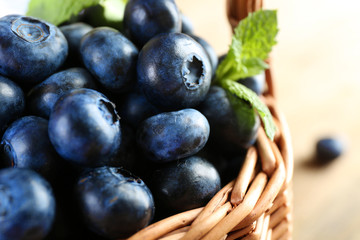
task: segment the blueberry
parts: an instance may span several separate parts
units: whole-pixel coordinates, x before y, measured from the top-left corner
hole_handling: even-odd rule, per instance
[[[0,136],[10,122],[16,119],[23,113],[25,106],[25,99],[24,94],[21,88],[15,83],[9,79],[2,76],[0,76],[0,104],[1,102],[0,109]]]
[[[160,111],[159,109],[158,109],[149,102],[143,94],[138,93],[134,92],[129,94],[125,96],[120,105],[118,105],[119,113],[121,116],[123,121],[135,128],[137,128],[141,122],[147,118],[148,118],[161,112]]]
[[[70,61],[72,65],[80,65],[79,63],[81,62],[80,47],[81,40],[83,36],[93,29],[93,27],[85,23],[81,22],[78,22],[74,23],[62,26],[59,28],[64,35],[68,43],[69,50],[69,54],[67,59],[68,63]]]
[[[253,76],[241,79],[238,80],[238,82],[242,84],[252,90],[258,95],[260,95],[264,92],[265,86],[265,74],[263,70],[260,74]]]
[[[318,159],[321,161],[329,161],[334,159],[337,158],[342,155],[345,149],[345,147],[344,143],[341,139],[337,138],[328,137],[326,138],[319,139],[316,145],[316,150]]]
[[[181,22],[182,29],[181,27],[181,32],[189,35],[193,34],[194,30],[194,27],[192,22],[186,15],[182,14],[181,15],[181,20],[182,24]]]
[[[202,38],[198,36],[193,35],[189,35],[194,39],[203,47],[207,54],[209,58],[211,64],[212,70],[212,77],[214,77],[215,73],[218,63],[218,58],[216,53],[214,49],[207,41]]]
[[[142,46],[152,38],[160,33],[164,33],[181,32],[181,15],[178,9],[174,0],[130,0],[127,4],[124,15],[124,25],[125,31],[127,31],[131,38],[137,45]]]
[[[208,56],[202,46],[189,36],[181,33],[172,33],[168,34],[162,34],[154,38],[147,43],[140,52],[137,67],[139,89],[144,93],[148,100],[156,106],[168,110],[177,110],[182,108],[193,107],[200,103],[205,97],[210,87],[212,72]]]
[[[64,63],[68,52],[68,45],[64,36],[57,27],[49,23],[34,18],[17,15],[10,15],[0,18],[0,74],[7,76],[22,84],[32,85],[40,82],[53,73]]]
[[[51,178],[56,172],[61,160],[50,142],[48,135],[48,121],[40,117],[32,116],[25,116],[13,122],[5,132],[2,138],[1,144],[1,148],[3,164],[7,167],[22,168],[30,168],[38,172],[47,178]]]
[[[80,177],[76,187],[76,193],[83,216],[89,227],[97,233],[108,238],[115,239],[128,237],[148,225],[152,219],[154,214],[154,203],[152,195],[150,191],[143,181],[122,168],[104,167],[89,170]]]
[[[98,27],[100,28],[95,28],[84,36],[81,42],[80,50],[83,61],[86,67],[97,79],[103,87],[113,92],[124,92],[129,90],[136,81],[136,64],[138,53],[137,48],[123,35],[117,30],[107,27]]]
[[[164,165],[160,168],[154,171],[151,177],[150,188],[153,193],[156,203],[159,208],[177,212],[184,211],[203,206],[220,190],[221,184],[219,174],[213,165],[203,158],[196,156],[191,156],[191,157],[175,161]]]
[[[208,139],[210,130],[208,121],[200,112],[194,109],[184,109],[179,111],[171,112],[161,113],[151,117],[142,122],[137,131],[137,142],[147,157],[156,162],[166,162],[190,156],[197,153],[199,151],[204,147]]]
[[[138,154],[139,154],[138,150],[136,146],[136,133],[134,129],[129,125],[125,123],[122,122],[121,127],[121,133],[122,139],[120,147],[116,153],[107,161],[106,162],[106,166],[118,167],[122,167],[127,169],[128,170],[132,171],[134,168],[138,163]]]
[[[91,75],[85,69],[81,68],[71,68],[66,70],[56,73],[52,75],[44,81],[32,88],[27,95],[27,107],[29,112],[34,115],[40,116],[45,118],[49,118],[50,112],[58,98],[68,91],[72,89],[81,88],[87,88],[96,89],[95,81]]]
[[[244,148],[248,148],[255,143],[257,136],[257,132],[260,125],[260,120],[257,114],[249,104],[243,101],[232,101],[233,96],[229,94],[223,89],[217,86],[212,86],[206,98],[199,107],[199,111],[203,113],[208,120],[211,128],[211,132],[209,140],[209,144],[213,145],[224,153],[234,153],[240,151]],[[238,108],[239,111],[235,112],[233,108]]]
[[[22,240],[34,240],[43,239],[48,233],[52,226],[55,214],[55,200],[50,185],[41,177],[36,173],[28,169],[17,169],[8,168],[0,170],[0,239],[5,240],[13,240],[17,239]]]
[[[103,95],[95,90],[87,89],[75,89],[68,92],[58,99],[53,108],[50,114],[49,125],[48,131],[50,139],[56,150],[62,157],[74,163],[89,166],[100,166],[119,149],[121,135],[119,117],[115,109],[115,105],[111,102]]]

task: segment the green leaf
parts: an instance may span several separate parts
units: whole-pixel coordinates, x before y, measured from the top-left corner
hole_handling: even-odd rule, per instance
[[[232,94],[243,100],[247,101],[253,108],[255,108],[259,115],[264,125],[264,128],[267,135],[272,141],[274,137],[276,132],[276,127],[273,121],[272,116],[269,110],[266,105],[262,102],[256,94],[256,93],[239,83],[231,80],[226,79],[221,81],[221,86]]]
[[[26,15],[31,16],[42,19],[51,23],[55,25],[58,25],[68,20],[73,16],[78,15],[83,9],[99,4],[101,0],[31,0],[28,6],[28,10]]]
[[[257,75],[269,66],[263,61],[266,60],[272,48],[276,43],[275,38],[278,32],[277,21],[277,12],[274,10],[262,10],[249,14],[249,16],[241,21],[235,30],[227,57],[221,62],[216,72],[217,81],[222,79],[239,80],[237,79]]]

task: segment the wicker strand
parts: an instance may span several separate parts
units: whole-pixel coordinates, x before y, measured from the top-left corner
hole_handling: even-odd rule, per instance
[[[217,208],[227,200],[230,193],[234,185],[234,182],[236,181],[232,181],[225,186],[211,199],[198,216],[191,225],[195,225],[201,222],[209,217],[216,209]]]
[[[154,240],[159,238],[167,233],[182,227],[186,226],[192,222],[203,209],[204,208],[198,208],[186,212],[180,213],[178,214],[162,220],[153,224],[142,230],[138,232],[128,239],[129,240]]]
[[[275,169],[276,165],[276,160],[273,152],[272,151],[270,143],[268,138],[263,127],[260,127],[258,132],[257,145],[259,151],[260,157],[262,164],[262,168],[265,173],[269,176],[271,176]]]
[[[262,193],[267,182],[267,178],[266,173],[260,172],[254,180],[251,185],[242,203],[241,203],[235,208],[223,219],[206,235],[205,235],[204,239],[212,239],[216,240],[220,238],[230,231],[251,212]]]
[[[247,152],[244,163],[237,178],[235,182],[234,188],[231,194],[231,200],[230,198],[231,203],[235,206],[239,205],[243,200],[246,192],[250,183],[251,179],[253,175],[257,160],[257,152],[255,148],[256,147],[250,147]]]
[[[264,191],[255,207],[252,211],[239,225],[241,227],[247,226],[248,225],[260,217],[262,213],[271,208],[272,203],[280,191],[284,183],[286,175],[285,170],[286,172],[285,167],[283,162],[282,157],[279,153],[274,151],[278,166],[271,177]]]

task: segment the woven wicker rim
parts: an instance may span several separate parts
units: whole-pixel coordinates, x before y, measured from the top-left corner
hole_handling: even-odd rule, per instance
[[[154,223],[130,237],[129,240],[147,240],[160,239],[165,240],[181,239],[185,240],[212,239],[216,240],[221,239],[291,239],[292,227],[292,191],[291,184],[293,172],[293,156],[290,133],[284,116],[277,106],[274,96],[273,80],[271,73],[271,61],[268,60],[270,67],[266,72],[267,91],[262,97],[263,102],[269,107],[278,129],[274,142],[268,139],[263,128],[259,128],[257,144],[249,148],[243,165],[239,172],[238,177],[225,186],[203,207],[183,212]],[[230,24],[234,29],[238,22],[252,12],[262,8],[263,0],[227,0],[227,14]]]

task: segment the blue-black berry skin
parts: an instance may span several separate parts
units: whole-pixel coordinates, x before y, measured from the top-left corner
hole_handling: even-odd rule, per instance
[[[142,46],[152,38],[161,33],[181,32],[181,15],[178,9],[174,0],[130,0],[127,5],[125,9],[124,18],[124,25],[125,31],[129,34],[131,38],[138,46]]]
[[[209,140],[209,144],[212,144],[218,148],[218,150],[222,150],[229,153],[249,147],[255,143],[257,136],[257,132],[260,125],[260,119],[254,110],[250,107],[244,104],[242,109],[244,114],[241,116],[236,114],[230,101],[229,96],[223,88],[216,86],[212,86],[206,98],[198,108],[201,113],[205,115],[209,122],[211,130],[211,134]]]
[[[115,105],[111,102],[103,95],[95,90],[81,88],[83,89],[75,89],[68,92],[58,99],[53,108],[50,114],[48,131],[50,139],[56,150],[62,157],[74,163],[86,166],[99,166],[103,165],[105,161],[117,151],[120,145],[121,139],[121,134],[119,117],[115,109]]]
[[[3,165],[7,167],[20,168],[29,168],[38,172],[46,178],[50,178],[58,171],[57,167],[60,166],[61,160],[52,145],[48,136],[48,121],[40,117],[32,116],[26,116],[17,120],[10,125],[5,132],[2,138],[1,147]]]
[[[266,83],[265,78],[265,72],[263,71],[257,75],[245,78],[240,79],[237,81],[247,87],[253,91],[258,95],[260,95],[264,92]]]
[[[85,23],[81,22],[78,22],[74,23],[62,26],[59,28],[64,35],[68,43],[69,50],[69,54],[74,53],[74,52],[79,54],[80,52],[80,45],[82,37],[93,29],[93,27]]]
[[[221,184],[220,177],[217,171],[213,165],[203,158],[196,156],[192,156],[187,158],[168,163],[153,172],[150,179],[151,179],[150,188],[153,193],[156,202],[161,209],[166,209],[172,211],[180,212],[203,206],[220,190]]]
[[[138,54],[138,50],[135,45],[117,30],[107,27],[94,28],[94,29],[86,34],[82,39],[80,49],[83,62],[87,69],[93,74],[103,87],[112,92],[124,92],[129,91],[136,81],[136,65]]]
[[[14,82],[7,78],[0,75],[0,132],[0,136],[10,122],[18,118],[23,112],[25,108],[25,99],[24,94],[21,88]]]
[[[122,168],[106,167],[102,167],[89,170],[82,174],[77,183],[76,188],[76,193],[83,216],[90,229],[99,234],[108,238],[113,239],[126,238],[145,227],[149,224],[153,217],[155,209],[152,195],[150,191],[143,181]]]
[[[71,68],[66,70],[56,73],[52,75],[44,81],[34,87],[28,92],[27,97],[27,107],[29,112],[34,115],[40,116],[44,118],[48,119],[51,111],[57,99],[70,90],[80,88],[85,88],[96,89],[96,85],[94,79],[88,71],[82,68]]]
[[[181,31],[182,33],[190,35],[194,33],[194,27],[192,22],[186,15],[182,14],[181,15],[181,23],[182,21],[181,27]]]
[[[204,39],[198,36],[193,35],[189,35],[194,39],[203,47],[207,54],[209,58],[211,64],[212,70],[212,77],[214,77],[218,63],[218,57],[216,53],[214,48]]]
[[[194,107],[200,103],[205,97],[209,89],[211,82],[212,71],[209,59],[203,47],[193,39],[187,35],[180,33],[171,33],[169,34],[162,34],[154,38],[147,43],[140,52],[137,67],[138,81],[138,85],[140,89],[151,103],[160,108],[168,110],[178,110],[182,108]]]
[[[137,128],[143,120],[152,116],[160,113],[160,110],[150,103],[144,95],[140,93],[133,92],[125,96],[122,101],[120,105],[117,106],[122,120],[130,125],[134,128]]]
[[[67,66],[82,66],[82,60],[80,52],[80,46],[82,37],[86,34],[93,29],[93,27],[85,23],[81,22],[77,22],[69,24],[59,27],[59,28],[64,35],[68,43],[69,50],[68,52],[68,56],[64,65]]]
[[[325,138],[323,138],[318,141],[316,145],[316,150],[318,159],[321,161],[329,161],[335,159],[339,157],[344,153],[345,147],[344,143],[341,139],[329,137]]]
[[[0,18],[0,74],[9,77],[15,81],[27,85],[33,85],[42,81],[47,77],[55,72],[64,62],[68,53],[68,47],[67,40],[59,29],[55,26],[49,23],[30,17],[15,15],[8,15]]]
[[[190,156],[200,151],[205,145],[208,139],[210,131],[209,124],[206,118],[198,111],[194,109],[184,109],[178,111],[161,113],[151,117],[142,122],[137,131],[137,143],[149,159],[151,159],[155,162],[167,162]]]
[[[44,239],[51,228],[55,217],[55,199],[50,184],[35,172],[28,169],[11,168],[1,169],[0,173],[0,240],[35,240]]]

